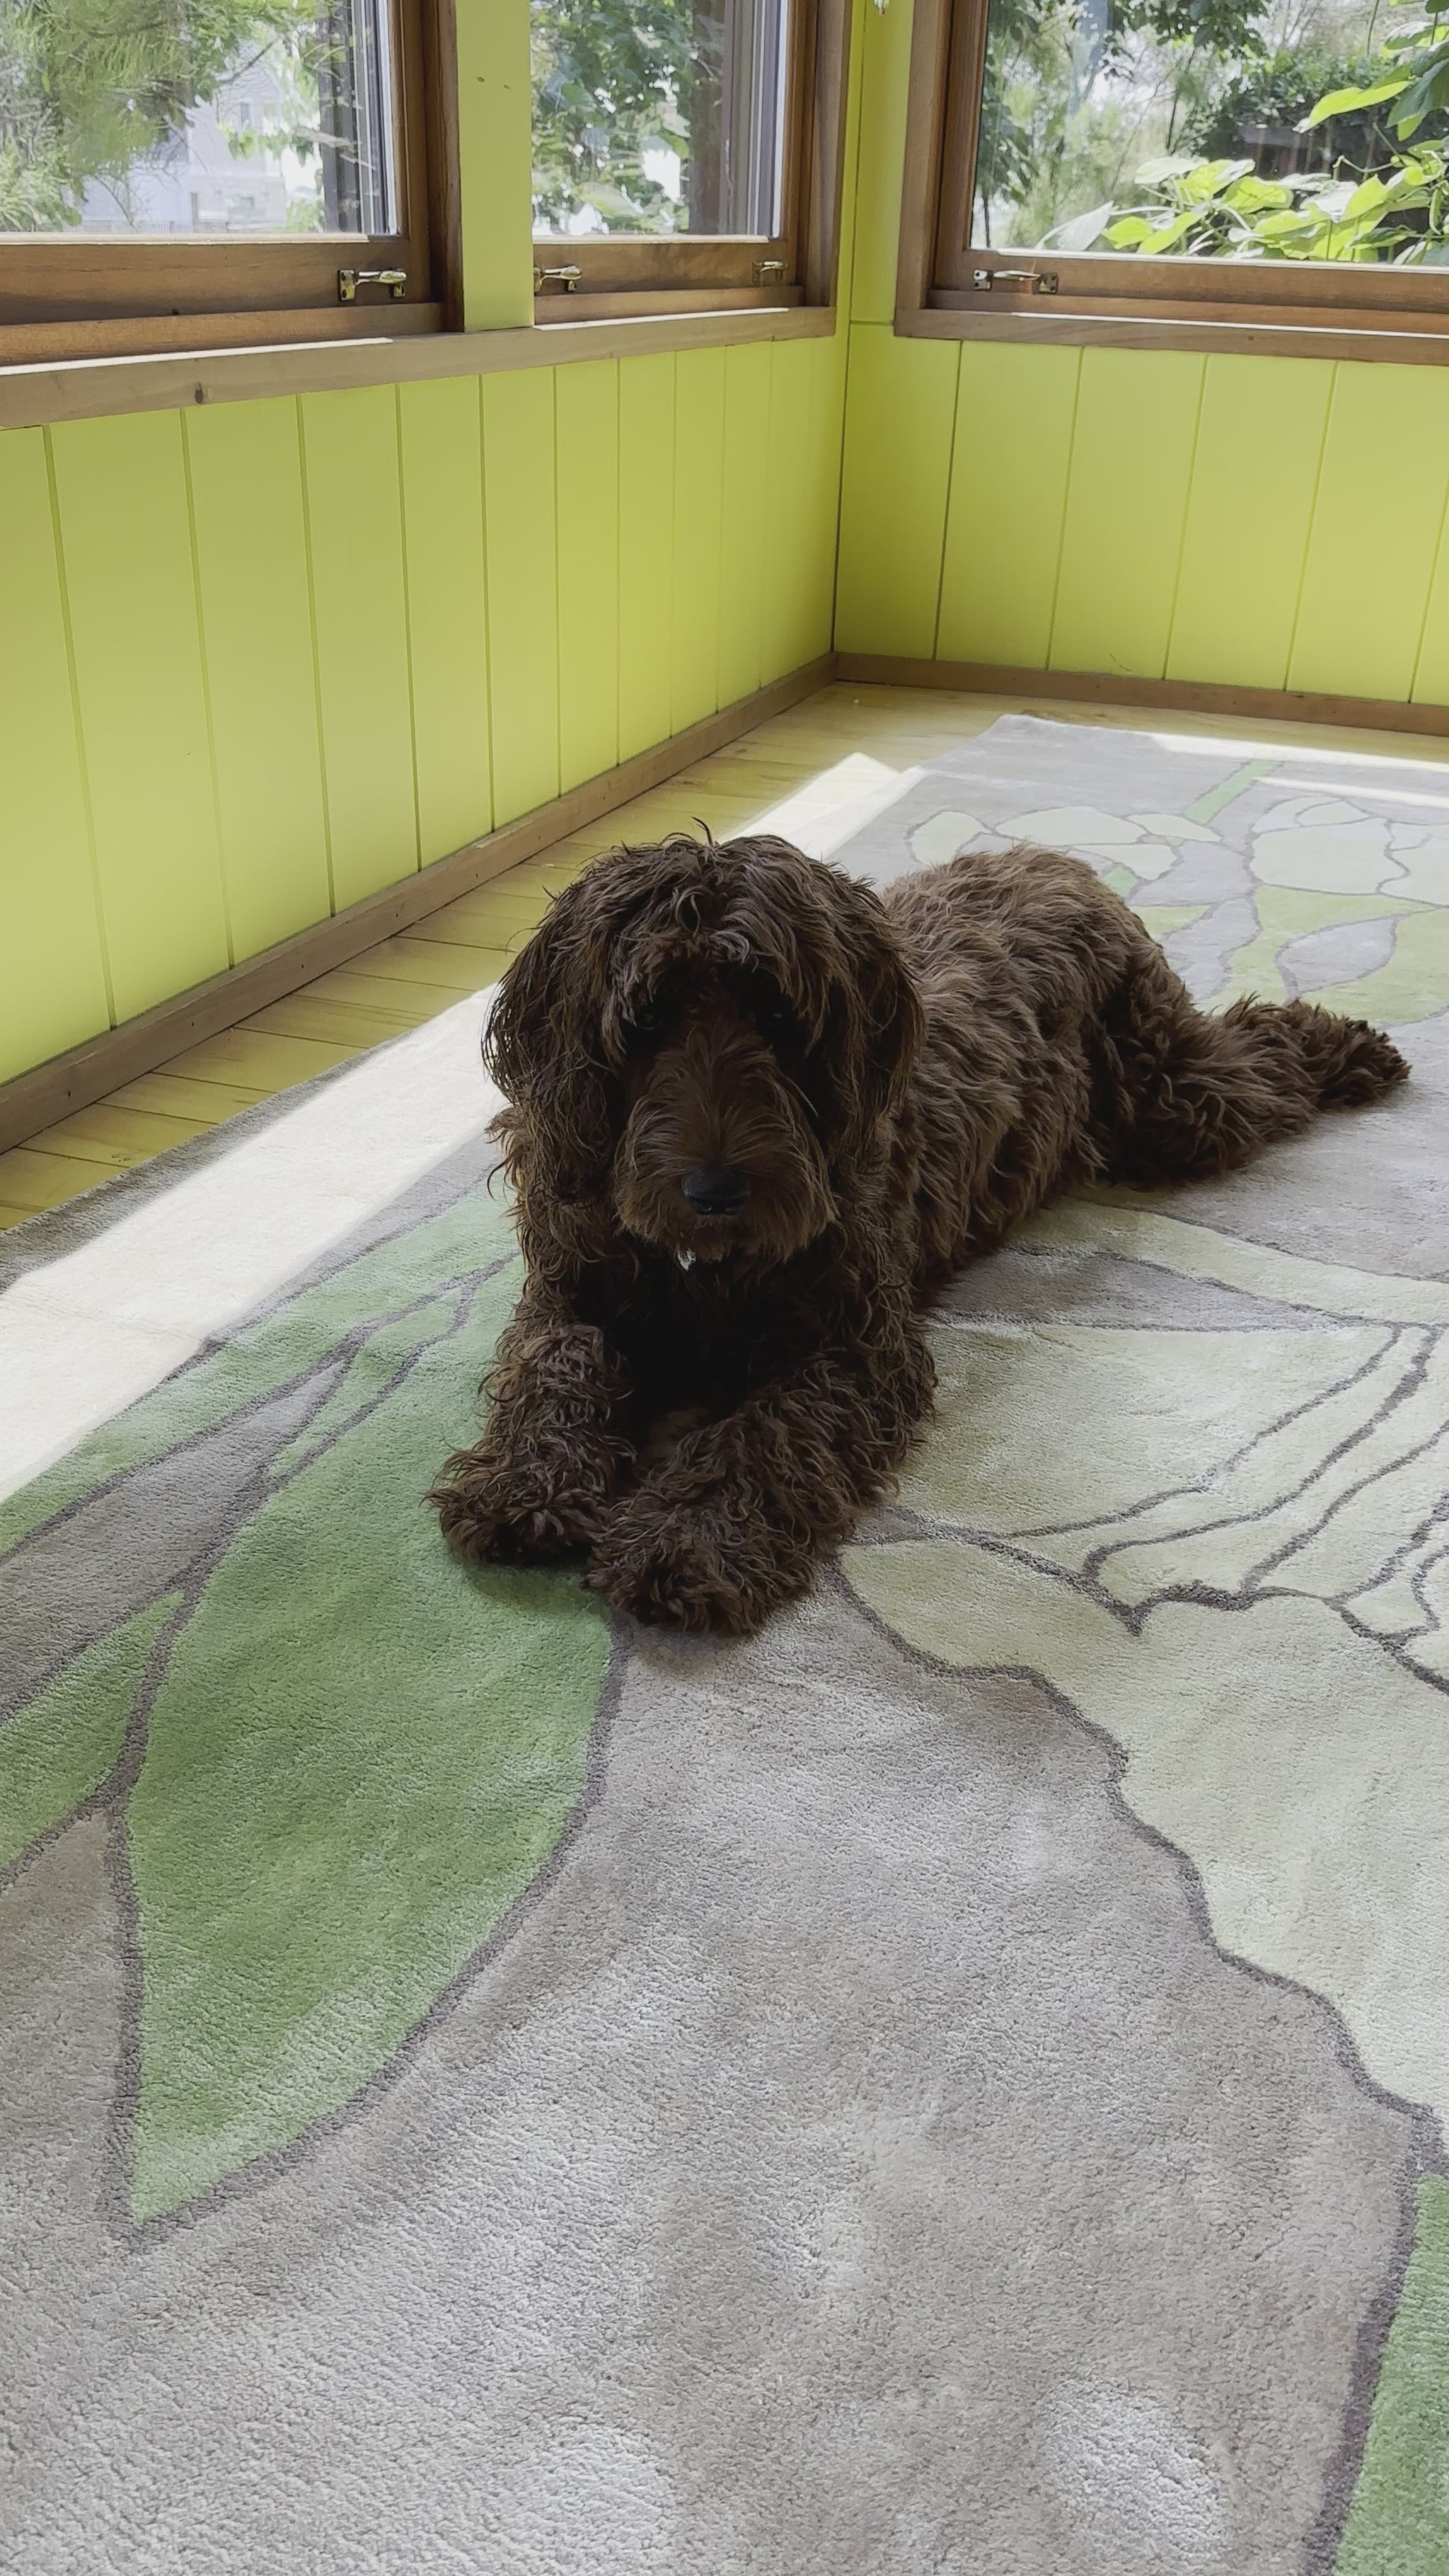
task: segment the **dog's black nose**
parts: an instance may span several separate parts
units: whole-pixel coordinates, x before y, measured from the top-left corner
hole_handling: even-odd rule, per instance
[[[699,1216],[725,1217],[737,1213],[749,1196],[751,1184],[747,1174],[734,1167],[719,1166],[695,1169],[684,1176],[681,1183],[682,1191],[692,1211]]]

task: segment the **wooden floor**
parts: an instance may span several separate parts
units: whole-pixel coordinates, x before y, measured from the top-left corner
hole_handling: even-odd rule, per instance
[[[838,764],[860,754],[892,771],[908,768],[1012,712],[1171,733],[1433,760],[1446,756],[1437,742],[1390,734],[1176,714],[836,683],[664,785],[355,959],[0,1156],[0,1228],[20,1223],[268,1098],[415,1026],[497,979],[556,891],[600,851],[623,838],[646,840],[704,821],[719,838],[745,829],[763,812],[816,788],[827,799]]]

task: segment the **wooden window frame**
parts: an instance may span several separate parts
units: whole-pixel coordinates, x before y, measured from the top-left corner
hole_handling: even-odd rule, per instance
[[[1214,347],[1449,363],[1449,271],[1289,262],[1237,266],[1217,260],[975,248],[969,240],[989,0],[916,0],[907,111],[907,134],[895,324],[903,334],[1156,347]]]
[[[383,315],[388,336],[435,330],[457,319],[455,138],[450,49],[454,40],[452,0],[383,0],[391,10],[393,119],[400,229],[388,235],[200,236],[0,235],[0,365],[376,337]],[[340,301],[339,271],[361,267],[402,269],[408,282],[402,301],[385,289],[361,288],[351,304]]]
[[[534,237],[535,320],[545,324],[681,312],[761,309],[833,303],[839,243],[850,0],[798,0],[791,9],[785,104],[780,232],[774,236],[547,235]],[[579,270],[574,284],[546,277],[543,272],[560,266]]]

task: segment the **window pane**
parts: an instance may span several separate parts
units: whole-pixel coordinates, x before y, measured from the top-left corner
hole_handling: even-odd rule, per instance
[[[1397,0],[1280,0],[1270,9],[1236,0],[991,0],[971,236],[974,246],[1219,259],[1371,262],[1415,266],[1449,262],[1449,45],[1435,21]]]
[[[160,234],[388,233],[394,230],[387,0],[342,0],[326,15],[288,0],[0,0],[0,230],[13,233]]]
[[[788,0],[532,0],[534,234],[663,234],[776,236],[779,222]]]

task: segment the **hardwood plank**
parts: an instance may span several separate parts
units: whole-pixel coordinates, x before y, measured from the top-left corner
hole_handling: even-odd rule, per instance
[[[1449,372],[1408,368],[1393,376],[1343,366],[1336,372],[1288,677],[1289,687],[1397,700],[1409,696],[1426,621],[1435,541],[1443,519],[1449,471]]]
[[[184,421],[216,769],[223,875],[234,956],[248,958],[331,911],[300,442],[295,405],[258,403],[194,411]]]
[[[1285,688],[1334,371],[1324,363],[1213,355],[1207,361],[1166,677],[1280,689]]]
[[[542,374],[490,377],[482,386],[491,733],[495,822],[501,824],[547,802],[560,792],[558,729],[559,645],[558,637],[554,412],[552,380]]]
[[[675,359],[671,355],[631,359],[620,368],[619,457],[619,738],[621,759],[669,736],[672,722],[668,644],[672,609]]]
[[[1204,366],[1203,359],[1179,354],[1153,359],[1139,352],[1091,349],[1082,356],[1056,607],[1049,653],[1050,668],[1105,670],[1160,679],[1165,668]]]
[[[161,1067],[161,1075],[220,1085],[236,1082],[264,1098],[309,1081],[353,1059],[370,1041],[339,1042],[308,1036],[292,1037],[238,1025],[173,1057]]]
[[[358,1005],[410,1026],[420,1025],[465,997],[474,987],[461,981],[446,988],[410,982],[394,975],[367,973],[367,959],[360,966],[338,969],[305,988],[295,999],[329,1004]]]
[[[852,331],[850,390],[842,482],[836,641],[841,649],[928,656],[933,652],[955,415],[958,353],[951,345],[897,340],[889,330],[867,325]]]
[[[34,1209],[0,1205],[0,1231],[8,1230],[15,1226],[28,1222],[35,1213]]]
[[[334,907],[339,910],[413,873],[418,865],[396,390],[383,387],[304,398],[301,413]]]
[[[4,934],[0,942],[0,1080],[105,1028],[110,1018],[43,431],[35,429],[0,438],[0,756],[7,846],[14,856],[5,869]]]
[[[542,890],[539,901],[501,918],[481,914],[475,922],[466,917],[454,921],[448,913],[430,917],[426,927],[427,935],[441,944],[454,946],[466,953],[486,959],[507,950],[514,940],[527,936],[548,910],[548,897]],[[410,931],[403,935],[411,941],[423,935],[420,931]]]
[[[617,365],[607,361],[562,371],[555,380],[557,555],[559,618],[559,747],[561,788],[565,789],[617,763],[619,756],[619,390]]]
[[[109,1095],[109,1105],[144,1110],[195,1120],[202,1126],[218,1124],[267,1098],[280,1085],[250,1085],[153,1072],[142,1076]]]
[[[476,386],[463,379],[407,386],[399,390],[407,600],[420,855],[424,866],[490,830],[493,819],[488,714],[488,672],[480,405]]]
[[[67,424],[51,433],[81,726],[90,792],[102,916],[115,1014],[124,1019],[228,965],[229,958],[180,417],[157,416]]]
[[[434,1013],[426,1011],[417,1014],[366,1007],[355,1001],[328,1000],[304,990],[266,1008],[241,1024],[247,1029],[294,1038],[321,1038],[337,1042],[345,1052],[360,1052],[404,1034]]]
[[[39,1133],[32,1141],[35,1149],[112,1170],[127,1169],[208,1130],[218,1120],[199,1120],[117,1106],[113,1101],[95,1105]]]
[[[359,976],[397,986],[400,995],[411,1007],[411,997],[436,993],[443,996],[434,1009],[479,988],[489,978],[480,971],[480,959],[499,953],[443,943],[404,943],[400,940],[365,952],[354,964],[334,970],[304,989],[343,993],[356,990]]]
[[[77,1165],[74,1159],[24,1145],[0,1157],[0,1196],[6,1205],[17,1207],[32,1215],[63,1204],[97,1184],[104,1175]]]
[[[1044,667],[1048,655],[1060,564],[1080,360],[1077,350],[967,344],[961,349],[959,397],[944,551],[937,652],[941,658]]]
[[[672,543],[671,730],[676,734],[715,709],[719,700],[719,635],[721,596],[722,491],[726,372],[724,351],[689,352],[675,359],[674,500]]]
[[[367,953],[357,962],[360,969],[421,989],[439,989],[455,996],[484,988],[498,978],[515,946],[528,937],[536,925],[536,919],[499,929],[488,945],[441,940],[430,942],[409,937]]]

